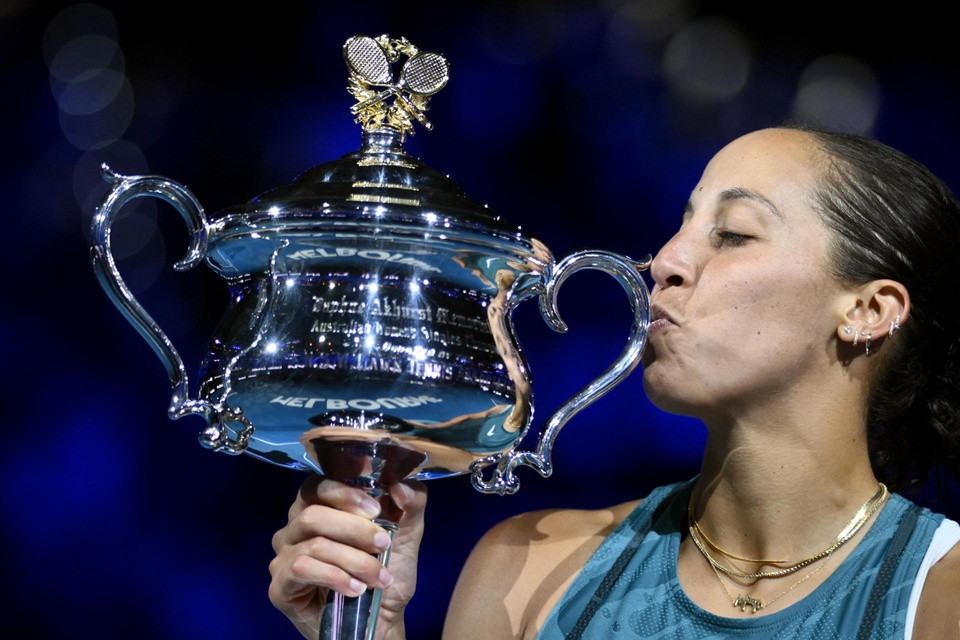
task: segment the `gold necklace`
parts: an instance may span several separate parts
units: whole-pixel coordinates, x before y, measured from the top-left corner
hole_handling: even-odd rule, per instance
[[[738,594],[736,598],[728,590],[722,578],[720,573],[715,566],[711,564],[715,574],[726,594],[731,600],[732,606],[740,608],[741,612],[745,612],[747,606],[751,607],[751,615],[771,605],[785,595],[815,575],[826,566],[826,562],[820,564],[789,587],[778,594],[768,601],[764,603],[761,599],[752,597],[748,594]]]
[[[752,614],[769,606],[815,575],[827,565],[825,561],[797,581],[765,603],[759,598],[739,593],[735,598],[730,592],[722,578],[721,571],[740,578],[757,580],[763,578],[781,577],[819,560],[827,558],[838,548],[848,541],[878,509],[888,494],[885,484],[879,483],[878,492],[862,505],[856,514],[840,533],[832,545],[823,551],[797,563],[789,568],[776,572],[757,572],[753,574],[745,574],[733,571],[719,564],[707,551],[703,543],[697,535],[701,532],[694,518],[693,493],[688,508],[689,531],[693,542],[708,561],[713,571],[733,606],[738,607],[743,613],[749,605]],[[729,557],[740,558],[717,547],[719,552]]]
[[[688,509],[688,517],[691,539],[702,554],[716,571],[721,571],[727,575],[747,580],[755,580],[765,578],[775,578],[785,576],[828,556],[853,537],[879,507],[887,495],[887,487],[882,483],[878,483],[878,492],[865,502],[851,520],[838,535],[835,541],[824,550],[792,565],[775,571],[761,571],[746,573],[731,569],[717,562],[707,550],[701,538],[702,532],[694,518],[694,499],[692,493]],[[710,545],[725,556],[759,564],[782,564],[782,561],[753,560],[740,557],[725,551],[714,545]]]
[[[778,565],[787,564],[788,560],[777,560],[755,559],[739,556],[723,549],[713,542],[699,526],[693,516],[694,510],[692,495],[688,508],[688,521],[689,525],[696,533],[698,537],[712,549],[729,558],[755,564],[764,565]]]

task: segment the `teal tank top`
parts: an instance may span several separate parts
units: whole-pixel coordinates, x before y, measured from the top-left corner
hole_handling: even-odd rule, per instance
[[[657,488],[602,543],[549,616],[539,634],[538,640],[632,640],[641,638],[663,640],[716,640],[721,638],[851,640],[903,638],[907,608],[913,582],[934,533],[944,517],[917,506],[894,493],[860,543],[828,579],[807,597],[781,611],[744,619],[722,617],[703,610],[688,598],[679,584],[676,567],[681,536],[686,530],[686,512],[693,481]]]

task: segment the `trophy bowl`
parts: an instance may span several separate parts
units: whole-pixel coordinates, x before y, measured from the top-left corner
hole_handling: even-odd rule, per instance
[[[160,176],[122,176],[104,165],[102,174],[112,185],[93,218],[91,257],[95,273],[111,299],[157,353],[167,370],[173,391],[168,413],[172,419],[199,414],[205,421],[200,443],[216,451],[248,455],[291,469],[314,472],[365,489],[382,504],[381,525],[394,532],[401,513],[389,498],[388,487],[410,477],[424,480],[469,473],[476,489],[486,493],[511,494],[519,488],[514,469],[527,464],[546,477],[552,472],[550,453],[557,433],[570,418],[622,380],[639,363],[649,321],[648,294],[640,272],[650,264],[601,250],[581,250],[557,262],[543,244],[510,225],[488,208],[468,198],[457,182],[404,152],[403,141],[416,123],[432,129],[425,113],[429,99],[447,83],[450,68],[441,54],[421,51],[403,38],[354,36],[343,47],[356,102],[351,111],[363,128],[359,150],[305,171],[291,183],[209,216],[186,186]],[[124,204],[137,197],[155,197],[170,203],[182,216],[190,233],[187,255],[174,267],[183,271],[204,262],[224,279],[229,290],[229,303],[203,357],[195,392],[191,387],[180,355],[165,333],[131,294],[117,269],[111,247],[111,226]],[[557,291],[570,274],[593,268],[614,276],[630,299],[633,321],[623,352],[599,377],[562,405],[546,422],[534,451],[517,451],[534,417],[531,378],[511,321],[513,309],[524,300],[537,297],[544,320],[556,331],[567,330],[557,310]],[[321,638],[372,637],[380,593],[371,591],[357,600],[333,594],[325,611]],[[405,55],[397,81],[391,67]]]

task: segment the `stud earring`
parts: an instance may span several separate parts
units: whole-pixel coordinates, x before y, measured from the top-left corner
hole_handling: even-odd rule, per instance
[[[852,333],[852,328],[850,325],[846,325],[843,329],[846,334],[848,335]]]

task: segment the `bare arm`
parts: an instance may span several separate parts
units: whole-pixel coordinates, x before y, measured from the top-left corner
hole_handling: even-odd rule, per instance
[[[960,639],[960,544],[953,547],[945,556],[932,566],[924,584],[917,610],[913,636],[914,640],[951,640]]]

